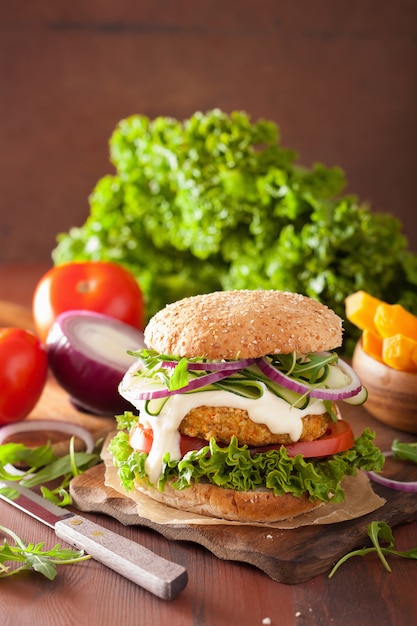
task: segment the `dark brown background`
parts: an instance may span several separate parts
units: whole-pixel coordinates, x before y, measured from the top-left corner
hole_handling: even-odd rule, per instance
[[[118,121],[129,114],[166,115],[184,118],[196,111],[219,107],[228,112],[234,109],[246,110],[254,119],[262,117],[274,120],[280,125],[283,144],[298,151],[301,162],[309,166],[315,161],[344,167],[351,191],[379,212],[391,212],[401,219],[412,248],[417,250],[416,202],[417,88],[417,3],[413,0],[332,0],[117,0],[74,0],[70,3],[51,0],[17,0],[3,4],[0,19],[0,208],[0,263],[49,260],[57,233],[83,223],[89,211],[88,196],[99,177],[113,170],[108,160],[108,139]]]

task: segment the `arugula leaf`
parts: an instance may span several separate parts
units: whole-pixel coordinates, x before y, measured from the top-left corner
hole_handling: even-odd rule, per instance
[[[70,475],[71,478],[80,473],[80,468],[87,469],[99,461],[99,455],[93,453],[79,452],[73,455],[68,454],[63,457],[59,457],[54,461],[35,472],[31,477],[25,478],[20,481],[24,486],[31,488],[40,484],[49,482],[58,478],[63,477],[66,484]]]
[[[18,481],[23,485],[30,488],[39,486],[44,497],[61,506],[67,506],[71,501],[67,488],[72,478],[93,466],[101,462],[99,451],[90,453],[74,451],[74,437],[70,441],[69,453],[63,457],[59,457],[53,452],[51,443],[32,448],[20,443],[8,443],[0,445],[0,478],[10,481]],[[28,468],[20,474],[13,472],[10,467],[23,466]],[[60,479],[60,483],[53,489],[49,489],[46,484]],[[6,487],[3,491],[13,498],[16,493]]]
[[[0,477],[9,480],[13,480],[13,478],[7,470],[7,465],[24,466],[28,468],[25,474],[29,475],[38,469],[51,463],[57,458],[53,451],[50,443],[34,448],[28,447],[21,443],[11,443],[0,444]]]
[[[182,358],[177,364],[173,370],[172,374],[168,379],[168,386],[169,390],[173,391],[178,390],[188,385],[189,379],[187,372],[187,367],[188,363],[186,358]]]
[[[375,548],[375,550],[385,569],[390,572],[391,570],[383,553],[390,550],[394,547],[394,540],[392,530],[389,525],[383,522],[373,522],[368,527],[368,534]],[[380,540],[387,543],[387,547],[383,549],[380,544]]]
[[[53,580],[57,574],[57,565],[71,564],[76,563],[90,559],[90,555],[86,555],[83,551],[76,551],[70,548],[61,548],[60,544],[55,545],[52,549],[44,550],[44,543],[39,543],[35,544],[31,543],[26,544],[18,535],[9,529],[0,525],[0,532],[12,538],[16,545],[11,546],[6,539],[0,549],[0,578],[4,578],[18,573],[24,570],[32,570],[40,573],[50,580]],[[21,566],[13,569],[5,564],[9,562],[22,563]]]
[[[409,443],[400,442],[398,439],[395,439],[392,444],[391,449],[392,450],[394,459],[399,460],[404,460],[412,462],[417,463],[417,442]]]
[[[303,382],[307,382],[312,385],[319,383],[327,377],[329,365],[336,364],[338,360],[338,355],[334,352],[324,355],[314,353],[301,357],[297,357],[297,354],[295,352],[288,354],[275,354],[270,356],[273,365],[287,375]]]
[[[77,260],[109,260],[124,265],[137,277],[145,296],[149,317],[170,302],[190,295],[223,289],[279,289],[302,293],[323,302],[344,318],[344,301],[347,295],[361,289],[387,302],[397,302],[417,315],[417,254],[408,250],[408,242],[400,221],[391,215],[379,214],[353,195],[343,195],[346,182],[344,172],[338,167],[328,168],[318,162],[309,168],[299,166],[297,153],[281,145],[279,127],[273,121],[261,120],[253,123],[245,112],[235,111],[230,114],[215,109],[205,113],[197,112],[183,122],[169,117],[158,117],[152,120],[142,115],[133,115],[120,121],[110,137],[110,158],[116,173],[100,178],[89,198],[90,212],[84,225],[59,235],[52,256],[55,264]],[[345,339],[357,339],[359,330],[346,321]]]
[[[42,495],[45,499],[50,501],[58,506],[65,507],[69,506],[72,502],[72,498],[68,491],[64,488],[62,486],[56,489],[52,490],[47,487],[43,485],[40,488],[40,490]]]
[[[365,548],[354,550],[346,554],[337,562],[329,573],[328,578],[332,578],[335,573],[339,568],[343,564],[349,559],[355,556],[359,556],[363,557],[373,553],[377,554],[384,567],[387,572],[392,572],[391,568],[385,556],[396,556],[413,559],[417,559],[417,547],[406,551],[399,551],[394,549],[394,539],[391,527],[387,523],[379,521],[374,521],[367,525],[367,533],[372,542],[373,547]],[[380,545],[382,541],[385,545]]]

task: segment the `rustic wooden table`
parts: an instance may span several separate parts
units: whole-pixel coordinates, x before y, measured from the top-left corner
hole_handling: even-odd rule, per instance
[[[190,579],[186,588],[175,600],[164,602],[92,560],[80,564],[62,567],[52,583],[40,575],[29,573],[0,580],[0,608],[2,625],[37,626],[81,626],[94,623],[103,626],[153,624],[184,626],[253,626],[267,624],[286,626],[307,624],[312,625],[410,626],[415,623],[417,611],[417,595],[415,591],[416,561],[395,558],[391,559],[392,573],[385,572],[379,560],[373,556],[350,559],[331,580],[325,573],[303,583],[292,585],[275,582],[260,570],[250,565],[218,559],[202,546],[189,542],[169,541],[155,531],[137,526],[125,526],[109,516],[89,513],[87,517],[120,534],[141,543],[153,551],[186,567]],[[0,306],[0,326],[18,322],[31,324],[27,309],[30,305],[33,288],[47,266],[39,265],[0,267],[0,301],[10,301],[19,306],[12,309]],[[52,530],[1,501],[0,506],[0,523],[14,530],[28,541],[43,541],[50,547],[57,542]],[[347,411],[354,430],[359,432],[366,424],[376,431],[378,444],[386,450],[395,437],[410,441],[414,438],[394,430],[376,421],[362,409]],[[412,522],[395,527],[394,533],[397,549],[417,548],[417,522]],[[29,419],[58,418],[60,389],[52,387],[45,414],[42,402],[34,410]],[[70,410],[66,417],[82,424],[94,431],[108,424],[108,418],[94,418]]]

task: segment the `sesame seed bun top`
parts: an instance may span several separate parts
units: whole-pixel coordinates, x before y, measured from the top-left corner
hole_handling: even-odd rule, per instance
[[[296,352],[300,354],[334,349],[342,344],[342,319],[326,306],[303,295],[274,290],[235,290],[217,292],[189,297],[168,305],[153,316],[145,329],[145,341],[148,347],[160,353],[189,358],[200,357],[212,360],[262,357],[267,354]]]

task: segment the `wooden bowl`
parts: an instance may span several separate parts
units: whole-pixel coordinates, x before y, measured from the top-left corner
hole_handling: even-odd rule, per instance
[[[360,340],[355,347],[352,361],[352,365],[368,392],[368,398],[364,405],[365,409],[378,420],[387,424],[394,428],[410,433],[417,434],[417,373],[402,372],[389,367],[373,358],[363,351]]]

